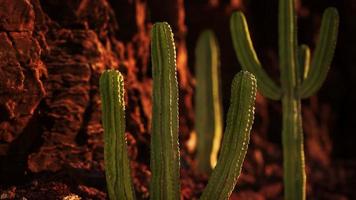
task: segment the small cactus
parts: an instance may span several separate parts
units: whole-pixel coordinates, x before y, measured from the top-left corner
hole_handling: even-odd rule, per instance
[[[222,111],[221,98],[219,56],[218,44],[213,32],[209,30],[205,30],[199,37],[195,51],[196,59],[195,71],[196,81],[195,104],[195,117],[196,119],[195,124],[197,135],[197,169],[202,172],[210,173],[216,164],[220,147],[223,128]]]
[[[339,17],[336,8],[327,8],[323,15],[319,40],[315,50],[313,59],[310,64],[310,53],[309,48],[305,45],[297,46],[296,31],[296,18],[293,0],[279,0],[279,55],[281,76],[280,77],[281,87],[278,86],[267,74],[263,69],[258,59],[251,40],[245,16],[242,12],[235,12],[231,17],[230,25],[234,48],[238,59],[243,69],[248,70],[254,74],[258,81],[258,88],[262,95],[274,100],[281,100],[283,113],[282,134],[284,169],[284,191],[285,199],[290,200],[302,200],[306,198],[305,190],[306,178],[304,166],[305,165],[303,143],[303,135],[301,115],[301,98],[307,98],[316,93],[321,86],[325,79],[334,53],[337,38]]]
[[[128,157],[125,130],[125,113],[124,90],[124,84],[123,77],[120,72],[113,70],[108,70],[103,73],[100,78],[100,91],[102,102],[102,121],[104,129],[104,152],[105,172],[106,176],[108,193],[111,200],[122,199],[131,200],[135,199],[134,191],[131,180],[130,174],[130,166]]]

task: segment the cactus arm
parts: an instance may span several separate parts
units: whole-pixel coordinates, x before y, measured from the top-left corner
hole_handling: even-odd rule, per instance
[[[254,49],[250,36],[248,26],[244,14],[241,12],[236,12],[232,14],[230,21],[230,27],[234,48],[238,59],[243,69],[249,71],[255,75],[258,80],[258,88],[261,93],[265,96],[271,99],[276,100],[280,99],[281,95],[281,91],[279,87],[275,83],[267,74],[262,67]]]
[[[298,70],[298,74],[299,82],[301,83],[305,80],[308,75],[310,66],[310,50],[308,46],[303,44],[304,45],[299,46],[298,51],[298,65],[297,65],[299,72]]]
[[[123,76],[118,71],[112,70],[108,70],[103,73],[100,78],[100,91],[102,103],[102,119],[104,130],[104,150],[105,172],[106,176],[108,193],[111,200],[121,199],[132,200],[135,198],[133,186],[131,180],[130,166],[128,156],[125,132],[125,112]]]
[[[308,76],[301,86],[300,91],[301,98],[305,98],[309,97],[319,90],[323,82],[324,82],[332,60],[336,45],[338,32],[339,18],[338,11],[334,8],[327,8],[323,15],[321,26],[319,39],[317,44],[313,58],[311,64],[311,68]]]
[[[222,114],[221,95],[220,80],[219,57],[219,51],[217,41],[212,31],[206,29],[200,36],[198,40],[195,52],[196,58],[195,75],[196,73],[196,93],[195,97],[196,129],[198,138],[197,149],[197,154],[198,170],[206,173],[210,173],[212,168],[214,168],[216,164],[222,135]]]
[[[234,187],[241,172],[243,162],[247,151],[254,114],[254,106],[256,91],[256,80],[252,74],[246,71],[239,72],[233,80],[231,88],[231,102],[227,117],[227,121],[226,130],[223,139],[221,150],[216,167],[213,171],[208,183],[200,199],[205,200],[211,199],[218,200],[228,199]]]
[[[178,86],[176,74],[176,57],[173,36],[170,26],[165,22],[154,24],[151,34],[152,40],[151,46],[152,62],[153,86],[152,130],[151,141],[151,166],[152,176],[150,192],[150,199],[180,200],[179,165],[180,160],[178,138]]]

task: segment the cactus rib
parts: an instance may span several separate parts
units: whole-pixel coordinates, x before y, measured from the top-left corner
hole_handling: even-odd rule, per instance
[[[214,168],[216,164],[222,135],[222,114],[221,95],[220,80],[219,57],[219,51],[217,42],[213,32],[209,30],[206,30],[200,35],[195,52],[196,56],[196,87],[195,104],[196,122],[195,121],[198,139],[197,148],[197,155],[198,169],[203,172],[210,173],[212,168]]]
[[[102,119],[104,130],[104,157],[108,192],[110,200],[120,199],[133,200],[135,197],[130,175],[130,166],[128,156],[125,131],[125,114],[124,91],[124,84],[123,77],[120,72],[113,70],[108,70],[103,73],[100,78],[100,91],[102,102]]]
[[[258,80],[258,88],[261,93],[265,96],[275,100],[279,100],[282,94],[280,89],[268,75],[264,70],[261,65],[253,46],[252,41],[250,37],[248,26],[244,14],[241,12],[236,12],[232,14],[230,22],[230,26],[233,43],[236,54],[243,69],[249,71],[255,75]]]
[[[152,39],[151,47],[152,61],[153,87],[152,129],[151,138],[151,166],[152,176],[150,192],[150,199],[159,199],[176,200],[180,199],[179,172],[179,162],[178,125],[178,85],[176,75],[176,57],[173,36],[170,26],[165,22],[154,24],[151,35]]]
[[[231,88],[231,102],[227,117],[226,131],[223,137],[222,147],[221,150],[216,167],[213,171],[208,183],[200,199],[202,200],[213,199],[219,200],[228,199],[237,181],[238,176],[240,175],[243,162],[246,154],[250,136],[250,133],[254,116],[254,104],[256,92],[256,79],[252,74],[246,71],[239,72],[233,80]]]

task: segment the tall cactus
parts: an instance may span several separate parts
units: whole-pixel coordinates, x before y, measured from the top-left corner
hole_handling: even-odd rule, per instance
[[[213,32],[209,30],[205,30],[199,37],[195,51],[196,59],[195,71],[196,77],[195,111],[195,116],[196,120],[195,123],[198,140],[197,143],[197,156],[198,170],[209,174],[216,164],[222,135],[222,112],[221,97],[219,59],[219,53],[218,44]]]
[[[104,153],[105,171],[107,182],[107,186],[109,197],[112,200],[120,199],[131,200],[135,197],[130,175],[130,166],[128,157],[125,130],[125,114],[124,91],[124,87],[123,76],[118,71],[112,70],[108,70],[103,73],[100,78],[100,90],[102,102],[102,119],[104,130]]]
[[[239,61],[243,69],[248,70],[254,74],[258,81],[258,90],[265,96],[274,100],[281,100],[283,112],[282,135],[283,146],[285,199],[292,200],[298,200],[305,199],[305,191],[306,177],[304,167],[303,133],[301,115],[301,99],[310,97],[320,88],[326,77],[336,45],[339,17],[336,8],[327,8],[323,15],[319,40],[315,50],[313,59],[310,64],[309,57],[309,48],[305,45],[298,46],[296,32],[296,18],[294,4],[294,0],[279,0],[279,56],[281,76],[280,79],[281,87],[277,86],[274,82],[263,69],[258,59],[252,43],[244,14],[240,12],[234,12],[231,18],[230,25],[234,48]]]
[[[151,35],[152,39],[151,46],[152,63],[153,85],[152,129],[151,146],[151,164],[152,176],[150,192],[150,199],[155,200],[159,199],[176,200],[180,200],[179,167],[180,157],[179,153],[178,134],[178,85],[176,75],[176,55],[173,34],[168,23],[163,22],[154,24]]]
[[[234,77],[231,88],[231,98],[230,107],[227,116],[226,126],[221,149],[217,164],[202,195],[201,200],[209,200],[207,199],[221,200],[228,199],[236,183],[241,171],[243,162],[246,154],[250,137],[250,133],[253,122],[254,114],[254,106],[256,91],[256,79],[252,74],[246,71],[242,71]]]

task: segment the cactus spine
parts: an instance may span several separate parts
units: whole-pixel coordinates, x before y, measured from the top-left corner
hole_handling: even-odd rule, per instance
[[[256,79],[252,74],[246,71],[242,71],[234,77],[231,88],[231,98],[230,107],[227,116],[226,126],[221,149],[217,164],[202,195],[201,200],[206,200],[210,199],[219,200],[228,199],[228,198],[233,190],[241,171],[243,162],[246,154],[250,137],[250,133],[254,117],[254,106],[256,91]]]
[[[280,79],[281,87],[274,83],[263,69],[258,59],[252,44],[244,14],[240,12],[236,12],[232,15],[230,23],[233,42],[236,54],[243,69],[251,71],[256,77],[258,81],[258,89],[263,95],[269,98],[282,101],[283,116],[282,131],[284,169],[285,199],[292,200],[300,200],[306,198],[305,189],[306,179],[304,167],[303,133],[301,115],[301,99],[310,97],[320,88],[326,77],[336,45],[339,18],[336,8],[328,8],[324,11],[319,39],[315,50],[313,59],[310,63],[309,48],[305,45],[297,46],[296,25],[296,18],[293,0],[279,0],[279,55],[281,75]],[[311,65],[309,70],[309,63]]]
[[[152,63],[153,85],[152,133],[151,140],[151,166],[152,176],[150,192],[150,199],[154,200],[158,199],[175,200],[180,200],[180,195],[179,172],[180,160],[178,138],[178,85],[176,75],[176,55],[173,34],[168,23],[163,22],[154,24],[151,35],[152,39],[151,48]]]
[[[208,30],[202,33],[199,37],[195,51],[196,59],[195,74],[196,72],[196,84],[195,107],[196,120],[195,122],[198,139],[197,148],[197,154],[198,170],[203,172],[210,173],[212,168],[214,168],[216,164],[222,135],[222,114],[221,95],[220,80],[219,57],[219,51],[217,41],[212,31]]]
[[[106,176],[108,193],[111,200],[122,199],[133,200],[135,197],[130,175],[130,166],[128,157],[125,130],[125,114],[124,91],[124,85],[123,76],[118,71],[112,70],[108,70],[103,73],[100,78],[100,90],[102,102],[102,121],[104,129],[104,152],[105,172]]]

